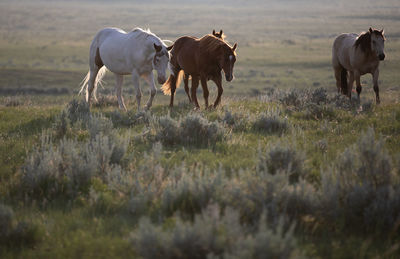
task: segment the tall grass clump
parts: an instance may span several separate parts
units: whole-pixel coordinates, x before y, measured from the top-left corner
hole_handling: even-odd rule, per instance
[[[260,132],[264,132],[270,134],[276,134],[280,135],[288,131],[289,129],[289,123],[287,119],[288,118],[283,118],[279,109],[272,109],[265,112],[258,114],[254,121],[252,126],[253,130]]]
[[[227,208],[223,214],[218,206],[212,205],[195,217],[194,221],[183,221],[180,217],[175,217],[170,220],[171,223],[164,226],[158,226],[150,222],[147,218],[143,218],[139,223],[138,231],[131,233],[131,241],[138,254],[144,258],[261,258],[261,256],[269,255],[275,258],[288,258],[295,257],[297,253],[296,241],[291,230],[287,231],[281,231],[284,229],[271,230],[262,222],[257,230],[252,233],[245,227],[241,226],[238,217],[238,213],[234,210]]]
[[[361,231],[375,231],[380,232],[395,231],[395,229],[400,223],[400,188],[399,177],[394,172],[392,160],[384,146],[384,140],[376,138],[374,130],[370,128],[360,138],[356,144],[345,150],[339,158],[336,164],[332,165],[329,169],[321,173],[322,175],[321,202],[322,210],[331,220],[335,220],[339,225],[344,227],[355,228]]]

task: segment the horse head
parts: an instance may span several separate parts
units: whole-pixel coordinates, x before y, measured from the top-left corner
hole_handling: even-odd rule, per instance
[[[236,42],[232,48],[228,45],[224,44],[221,49],[221,53],[219,57],[219,65],[225,73],[225,77],[228,82],[232,81],[234,77],[233,74],[233,68],[236,61],[236,53],[235,51],[237,47],[237,43]]]
[[[170,56],[169,51],[172,49],[173,45],[169,47],[167,47],[163,45],[158,45],[154,43],[155,54],[153,60],[153,69],[157,71],[157,79],[159,84],[164,84],[167,78],[166,75],[166,71],[168,67],[168,64],[170,60]]]
[[[383,60],[385,59],[384,48],[385,37],[384,34],[384,30],[377,30],[370,28],[369,27],[369,32],[371,36],[371,49],[376,55],[379,59],[379,60]]]

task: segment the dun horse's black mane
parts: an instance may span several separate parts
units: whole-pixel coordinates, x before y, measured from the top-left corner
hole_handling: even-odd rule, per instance
[[[369,53],[372,51],[371,48],[371,34],[373,33],[381,36],[384,38],[385,38],[382,32],[383,31],[376,30],[372,30],[370,29],[369,31],[361,33],[354,44],[357,49],[359,46],[364,53]]]

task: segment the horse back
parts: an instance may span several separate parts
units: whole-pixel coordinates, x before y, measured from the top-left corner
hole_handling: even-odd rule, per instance
[[[199,41],[196,37],[184,36],[178,39],[174,42],[174,46],[171,52],[171,62],[174,66],[179,68],[185,71],[185,73],[193,74],[197,73],[198,69],[198,59],[199,45]]]
[[[345,68],[348,70],[352,70],[351,67],[351,60],[354,50],[354,44],[356,40],[357,36],[357,34],[349,33],[345,33],[340,35],[334,40],[334,41],[332,49],[332,57],[333,65],[336,66],[340,66]]]

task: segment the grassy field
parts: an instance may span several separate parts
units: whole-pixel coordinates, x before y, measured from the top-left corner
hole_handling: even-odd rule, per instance
[[[52,1],[0,1],[0,258],[74,258],[78,257],[193,258],[397,258],[400,253],[400,107],[400,4],[396,0],[374,1],[220,1],[216,3],[212,1],[122,1],[112,2],[87,0],[82,2]],[[105,88],[100,90],[99,103],[89,109],[77,94],[80,83],[87,71],[88,49],[94,33],[106,26],[120,27],[126,30],[136,27],[149,28],[163,39],[173,40],[183,35],[200,36],[222,28],[231,44],[238,43],[235,81],[224,84],[222,103],[217,109],[194,111],[180,87],[175,108],[168,109],[169,97],[157,94],[151,112],[138,112],[135,105],[133,87],[127,76],[124,83],[125,98],[129,112],[119,112],[113,90],[114,80],[111,74],[107,75]],[[332,40],[341,32],[362,32],[371,26],[385,29],[387,39],[385,46],[386,57],[380,68],[381,105],[375,105],[370,76],[364,76],[361,100],[349,100],[337,94],[330,61]],[[144,99],[148,98],[148,86],[141,80]],[[210,83],[212,101],[215,97],[217,88]],[[200,105],[205,106],[199,92]]]

